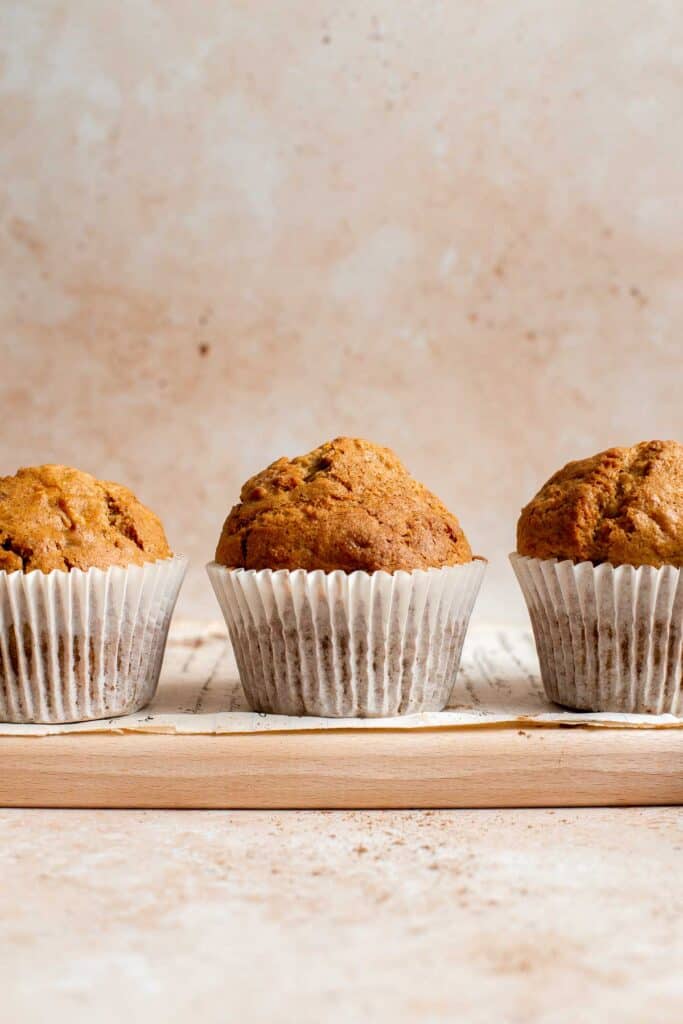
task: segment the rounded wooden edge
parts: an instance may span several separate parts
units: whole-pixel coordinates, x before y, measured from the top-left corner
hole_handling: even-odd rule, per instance
[[[209,735],[87,734],[40,738],[13,737],[0,739],[0,805],[34,807],[203,808],[387,808],[581,806],[683,804],[683,730],[495,729],[469,730],[377,731]]]

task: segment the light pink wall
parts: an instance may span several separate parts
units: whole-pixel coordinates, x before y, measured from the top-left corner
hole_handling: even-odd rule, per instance
[[[199,566],[211,555],[222,520],[243,479],[281,453],[295,454],[339,433],[359,434],[389,444],[459,514],[476,550],[492,558],[479,616],[517,619],[523,612],[506,561],[520,504],[563,462],[607,446],[652,437],[683,437],[682,358],[683,283],[683,8],[667,3],[554,1],[332,4],[316,0],[218,4],[5,0],[0,6],[0,305],[2,472],[36,461],[65,461],[129,484],[165,518],[172,544],[195,559],[181,610],[201,617],[217,611]]]

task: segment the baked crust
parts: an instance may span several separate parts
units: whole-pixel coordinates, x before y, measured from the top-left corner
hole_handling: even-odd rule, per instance
[[[552,558],[619,564],[662,566],[667,564],[683,566],[683,445],[674,441],[649,441],[626,448],[611,448],[588,459],[571,462],[549,479],[522,511],[517,528],[517,549],[520,554],[543,559]]]
[[[162,524],[156,515],[139,502],[130,490],[118,484],[98,480],[89,474],[66,466],[44,465],[19,469],[16,475],[0,478],[0,570],[25,572],[97,568],[104,569],[114,565],[142,564],[171,556]]]
[[[254,569],[358,570],[395,572],[459,564],[473,559],[471,550],[457,520],[427,488],[413,479],[392,451],[361,439],[340,437],[294,459],[281,458],[243,484],[240,502],[228,514],[216,549],[216,561],[228,567]]]

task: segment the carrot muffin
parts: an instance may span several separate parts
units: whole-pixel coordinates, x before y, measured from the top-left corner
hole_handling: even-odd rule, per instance
[[[294,459],[281,458],[246,482],[241,491],[241,502],[232,509],[223,527],[214,560],[222,565],[252,569],[297,569],[352,572],[358,570],[396,572],[459,564],[472,561],[472,552],[455,516],[422,484],[413,479],[392,451],[359,439],[340,437]]]
[[[567,706],[588,710],[683,713],[681,696],[683,623],[683,445],[673,441],[649,441],[626,448],[612,448],[584,460],[572,462],[553,475],[521,512],[517,530],[517,554],[511,557],[530,612],[545,686],[550,698]]]
[[[89,474],[66,466],[44,465],[20,469],[15,476],[0,478],[0,570],[26,572],[98,568],[106,569],[111,566],[141,565],[147,562],[172,557],[160,519],[141,503],[130,490],[118,484],[100,481]]]
[[[651,441],[624,448],[611,448],[590,458],[570,463],[554,475],[522,511],[517,529],[517,550],[521,554],[537,558],[566,558],[575,561],[608,562],[614,565],[683,565],[683,445],[673,441]]]
[[[294,459],[282,458],[248,480],[224,524],[209,573],[230,630],[247,699],[255,709],[290,714],[381,716],[444,707],[450,695],[471,610],[486,564],[474,556],[456,517],[423,485],[415,480],[392,451],[361,439],[340,437]]]
[[[16,475],[0,479],[0,720],[15,722],[67,722],[114,716],[137,710],[150,700],[156,687],[170,618],[185,569],[185,560],[172,555],[160,520],[124,486],[99,480],[84,472],[58,464],[19,469]]]

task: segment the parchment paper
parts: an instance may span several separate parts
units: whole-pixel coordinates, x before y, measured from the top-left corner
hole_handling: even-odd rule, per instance
[[[42,736],[71,733],[134,732],[192,734],[216,734],[299,730],[457,728],[497,725],[572,726],[661,728],[683,727],[683,719],[669,715],[658,716],[575,712],[564,710],[546,700],[540,680],[533,638],[529,630],[506,626],[481,626],[470,629],[450,706],[443,712],[383,719],[339,719],[299,718],[259,714],[249,711],[240,686],[236,666],[223,624],[195,624],[178,622],[172,628],[158,692],[151,705],[138,714],[107,720],[58,726],[0,724],[0,736]]]

